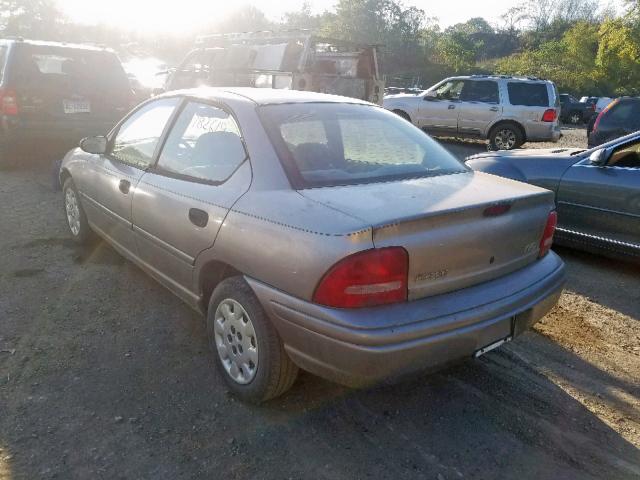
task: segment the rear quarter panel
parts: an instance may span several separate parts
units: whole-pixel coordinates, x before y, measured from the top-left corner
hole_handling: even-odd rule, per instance
[[[200,255],[196,261],[195,289],[199,291],[201,273],[206,264],[212,261],[225,263],[246,275],[302,299],[311,300],[317,284],[332,265],[348,255],[373,247],[371,228],[361,221],[305,198],[293,190],[276,191],[250,191],[237,202],[226,217],[213,247]]]

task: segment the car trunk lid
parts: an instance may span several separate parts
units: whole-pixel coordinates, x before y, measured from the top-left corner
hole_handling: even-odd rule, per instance
[[[458,174],[395,182],[309,189],[300,192],[307,197],[360,219],[373,228],[373,242],[376,247],[403,246],[409,254],[409,270],[408,287],[410,300],[464,288],[505,275],[521,268],[537,259],[540,241],[549,212],[553,209],[553,194],[547,190],[477,172]]]

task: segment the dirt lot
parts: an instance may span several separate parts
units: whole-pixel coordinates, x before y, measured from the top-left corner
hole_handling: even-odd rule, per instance
[[[0,295],[0,479],[141,478],[166,479],[224,478],[291,479],[419,478],[430,479],[628,479],[640,477],[640,268],[631,265],[564,249],[558,251],[568,264],[569,280],[559,306],[528,335],[477,360],[397,385],[355,392],[304,373],[289,394],[259,408],[241,404],[228,395],[213,369],[201,318],[104,244],[87,250],[74,247],[66,235],[59,194],[51,192],[48,172],[0,172]],[[446,142],[447,146],[461,155],[480,151],[478,144]],[[569,132],[577,145],[583,132]]]

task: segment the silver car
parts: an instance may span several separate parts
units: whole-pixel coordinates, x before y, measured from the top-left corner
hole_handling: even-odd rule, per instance
[[[560,110],[559,97],[556,87],[552,82],[538,79],[501,76],[474,75],[448,78],[419,94],[401,94],[385,96],[383,106],[433,135],[451,137],[488,139],[493,150],[511,150],[519,147],[525,142],[556,142],[561,135],[558,117]]]
[[[263,401],[285,392],[293,383],[300,368],[344,384],[357,386],[483,354],[520,334],[554,307],[565,278],[563,262],[550,250],[555,222],[553,194],[542,188],[471,171],[420,130],[380,107],[363,101],[308,92],[239,88],[187,90],[165,94],[138,106],[105,137],[89,137],[64,158],[60,172],[66,216],[71,234],[79,242],[88,241],[94,232],[206,317],[209,339],[220,371],[231,390],[245,400]]]

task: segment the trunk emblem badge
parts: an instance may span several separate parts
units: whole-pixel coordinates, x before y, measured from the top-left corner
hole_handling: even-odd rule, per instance
[[[417,274],[415,280],[416,282],[427,281],[434,281],[442,278],[448,275],[448,270],[445,269],[437,271]]]

